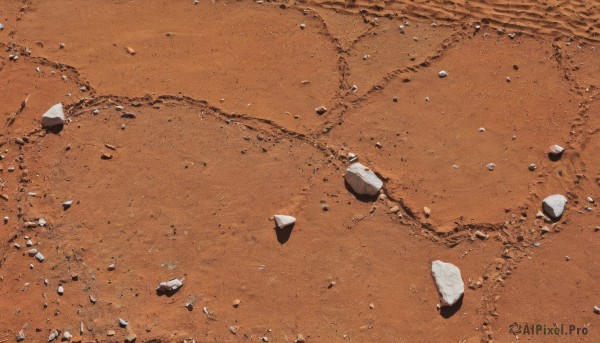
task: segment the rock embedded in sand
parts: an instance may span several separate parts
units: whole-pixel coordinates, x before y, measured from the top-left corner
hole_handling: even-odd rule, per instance
[[[62,296],[64,293],[64,288],[62,286],[58,286],[57,289],[57,293]]]
[[[177,279],[173,279],[165,282],[161,282],[157,288],[158,291],[174,291],[182,287],[183,283],[181,280]]]
[[[50,342],[54,340],[59,337],[59,332],[56,330],[52,331],[48,338],[48,342]]]
[[[486,166],[489,171],[491,171],[495,170],[496,166],[494,163],[488,163],[487,166]]]
[[[120,327],[124,328],[128,326],[128,322],[121,318],[118,318],[118,322]]]
[[[462,279],[460,269],[456,266],[450,263],[446,263],[438,260],[432,262],[432,274],[436,284],[439,293],[441,297],[441,302],[442,306],[452,306],[458,302],[464,293],[464,283]]]
[[[286,227],[295,223],[296,222],[296,218],[292,216],[284,215],[275,215],[274,218],[277,228],[282,229]]]
[[[426,217],[430,217],[431,213],[431,209],[428,207],[424,207],[423,210],[424,214]]]
[[[560,157],[564,151],[564,148],[561,146],[556,144],[549,147],[548,154],[552,157],[557,158],[555,157]]]
[[[486,234],[478,230],[478,231],[475,232],[475,236],[480,239],[483,240],[485,240],[489,238],[489,235]]]
[[[20,330],[16,336],[16,341],[19,342],[25,340],[26,337],[23,330]]]
[[[40,262],[43,262],[45,258],[44,257],[42,253],[38,252],[35,254],[35,258]]]
[[[542,207],[544,211],[551,219],[556,220],[561,217],[564,211],[565,206],[568,201],[566,197],[560,194],[555,194],[545,198],[542,203]]]
[[[537,167],[536,164],[532,163],[528,166],[529,171],[535,171]]]
[[[47,112],[43,114],[41,124],[43,128],[50,128],[55,126],[64,125],[65,119],[62,102],[51,107]]]
[[[349,162],[352,163],[358,160],[358,159],[357,155],[351,152],[349,152],[347,157],[348,157]]]
[[[374,172],[360,163],[357,162],[352,164],[346,169],[345,176],[345,180],[351,187],[353,191],[360,195],[365,195],[372,196],[376,195],[383,186],[383,181],[380,180]]]
[[[133,48],[129,47],[127,47],[125,48],[127,53],[131,55],[135,55],[136,53],[136,52]]]
[[[132,343],[136,342],[137,338],[137,336],[133,333],[128,333],[124,338],[124,342],[127,343]]]
[[[327,112],[327,108],[324,106],[320,106],[316,108],[315,107],[315,112],[320,115],[322,115]]]
[[[441,69],[438,74],[440,78],[443,78],[449,75],[448,74],[446,71],[442,70]]]

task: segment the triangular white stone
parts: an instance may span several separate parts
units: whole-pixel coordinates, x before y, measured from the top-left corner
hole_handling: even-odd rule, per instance
[[[292,216],[284,215],[275,215],[274,217],[277,227],[281,229],[285,227],[293,224],[296,222],[296,218]]]
[[[65,122],[65,118],[62,104],[60,103],[51,107],[42,117],[41,123],[43,128],[48,128],[59,125],[63,125]]]

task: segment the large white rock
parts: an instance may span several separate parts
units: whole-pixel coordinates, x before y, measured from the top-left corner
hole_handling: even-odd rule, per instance
[[[62,104],[60,103],[51,107],[42,117],[41,123],[43,128],[48,128],[59,125],[63,125],[65,122],[65,118]]]
[[[277,228],[281,229],[285,227],[293,224],[296,222],[296,218],[292,216],[284,215],[275,215],[274,217],[277,227]]]
[[[567,198],[560,194],[556,194],[549,196],[543,200],[542,205],[544,211],[550,218],[555,220],[559,218],[563,213],[567,202]]]
[[[183,286],[183,284],[182,280],[176,279],[172,279],[172,280],[164,282],[159,283],[157,290],[164,291],[174,291],[178,289]]]
[[[441,297],[441,306],[452,306],[464,295],[464,285],[459,268],[452,264],[437,260],[432,262],[432,274],[436,284],[439,293]]]
[[[373,196],[376,195],[383,186],[383,181],[378,178],[375,173],[370,170],[370,169],[359,163],[352,163],[347,169],[345,173],[345,180],[357,194]]]

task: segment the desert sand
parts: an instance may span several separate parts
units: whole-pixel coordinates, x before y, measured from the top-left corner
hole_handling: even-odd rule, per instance
[[[1,0],[0,5],[0,113],[3,119],[0,137],[0,241],[0,342],[43,342],[52,341],[105,342],[600,342],[600,263],[600,34],[600,3],[593,1],[490,0],[486,1],[395,0],[201,1]],[[435,259],[460,267],[465,293],[456,305],[444,308],[431,272]],[[384,183],[378,194],[361,197],[345,182],[344,171],[357,159]],[[557,193],[569,200],[561,217],[552,220],[542,208],[542,200]],[[61,102],[67,119],[62,127],[41,128],[42,114]],[[527,333],[526,325],[577,328],[577,332],[549,335]],[[178,278],[184,286],[166,294],[155,291],[160,283]],[[278,229],[273,217],[280,214],[296,217],[295,224]],[[565,147],[561,156],[549,157],[550,145]]]

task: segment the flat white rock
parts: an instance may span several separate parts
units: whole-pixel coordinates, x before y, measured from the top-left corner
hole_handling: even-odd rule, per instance
[[[41,124],[43,128],[48,128],[59,125],[63,125],[65,122],[65,118],[62,104],[60,103],[51,107],[42,117]]]
[[[376,195],[383,186],[383,181],[378,178],[374,172],[360,163],[352,163],[347,169],[345,173],[345,180],[357,194],[373,196]]]
[[[161,282],[158,287],[157,290],[168,291],[173,291],[179,289],[183,284],[184,283],[180,280],[178,279],[174,279],[169,281],[163,282]]]
[[[542,203],[543,210],[550,218],[555,220],[559,218],[563,213],[567,202],[567,198],[560,194],[555,194],[545,198]]]
[[[276,215],[275,214],[274,219],[278,228],[281,229],[285,227],[293,224],[296,222],[296,218],[292,216],[284,215]]]
[[[457,303],[464,293],[464,283],[462,279],[460,269],[451,263],[447,263],[437,260],[432,262],[432,274],[436,284],[439,293],[441,297],[442,306],[451,306]]]

